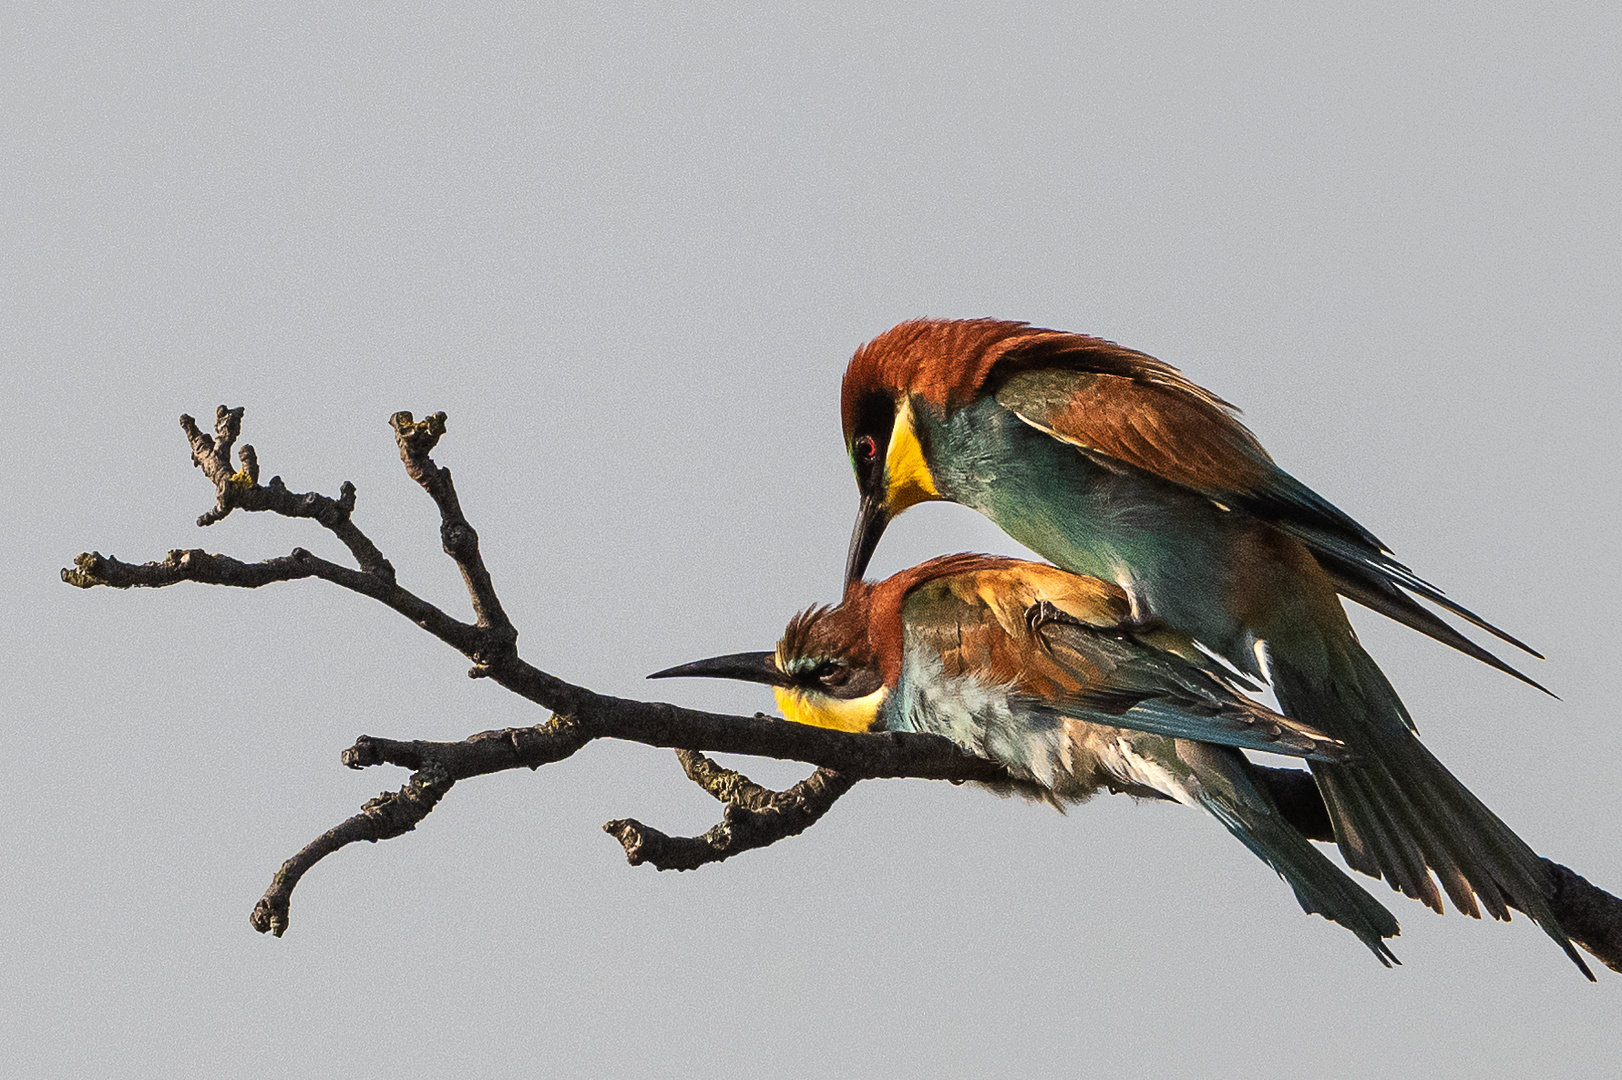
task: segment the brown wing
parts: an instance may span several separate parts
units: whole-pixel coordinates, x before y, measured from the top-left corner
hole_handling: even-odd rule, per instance
[[[1264,490],[1278,470],[1254,436],[1215,398],[1184,381],[1150,381],[1142,377],[1048,368],[1024,371],[1009,377],[996,392],[997,401],[1027,423],[1063,441],[1203,493],[1253,494]]]
[[[917,657],[939,657],[943,680],[970,678],[980,687],[1006,687],[1008,707],[1037,721],[1058,717],[1207,742],[1336,760],[1342,757],[1340,744],[1314,729],[1274,713],[1238,693],[1210,666],[1137,638],[1122,628],[1130,612],[1124,594],[1115,585],[1036,563],[1010,562],[1001,567],[953,574],[925,582],[909,592],[903,608],[908,664],[928,662]],[[914,670],[912,678],[928,679],[923,672]]]

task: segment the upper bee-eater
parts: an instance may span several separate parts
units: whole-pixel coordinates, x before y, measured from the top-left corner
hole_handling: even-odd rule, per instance
[[[876,584],[853,582],[838,608],[812,608],[792,619],[776,651],[726,655],[666,670],[651,677],[714,675],[771,684],[785,717],[797,722],[849,731],[880,730],[935,733],[1007,768],[1022,790],[1058,804],[1087,798],[1103,787],[1163,795],[1210,813],[1290,884],[1302,906],[1352,930],[1386,965],[1396,961],[1383,939],[1399,933],[1395,917],[1287,823],[1237,747],[1262,749],[1328,762],[1347,758],[1343,743],[1261,706],[1240,692],[1190,638],[1167,627],[1135,624],[1125,591],[1110,583],[1041,564],[980,555],[940,557]]]
[[[1284,712],[1328,733],[1351,749],[1357,765],[1311,762],[1346,862],[1443,911],[1433,871],[1459,910],[1479,918],[1478,904],[1502,920],[1512,905],[1530,916],[1590,975],[1548,905],[1553,882],[1542,860],[1423,747],[1395,690],[1358,643],[1339,598],[1343,595],[1532,683],[1413,599],[1421,596],[1522,648],[1527,647],[1450,600],[1399,563],[1370,532],[1277,466],[1228,404],[1150,356],[1096,338],[996,320],[921,320],[898,325],[857,350],[843,378],[843,430],[862,499],[847,564],[847,581],[859,580],[888,521],[927,499],[953,501],[984,513],[1018,541],[1066,570],[1114,581],[1126,592],[1136,621],[1173,627],[1247,674],[1269,679]]]

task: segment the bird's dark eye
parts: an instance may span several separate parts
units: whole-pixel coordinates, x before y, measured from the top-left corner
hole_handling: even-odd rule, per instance
[[[877,444],[872,435],[863,435],[855,441],[855,452],[858,459],[863,462],[870,462],[875,459],[877,452]]]
[[[825,663],[816,669],[816,679],[824,686],[842,686],[850,680],[850,666],[839,663]]]
[[[812,673],[813,678],[824,685],[830,687],[836,687],[843,686],[850,678],[852,673],[850,666],[834,661],[824,661],[815,668]]]

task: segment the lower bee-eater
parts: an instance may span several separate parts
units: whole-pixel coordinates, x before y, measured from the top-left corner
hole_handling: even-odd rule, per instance
[[[855,581],[838,608],[812,608],[792,619],[776,651],[727,655],[668,669],[651,677],[720,676],[770,684],[788,720],[849,731],[880,730],[941,734],[969,752],[1004,765],[1021,790],[1059,804],[1085,799],[1104,787],[1159,794],[1208,812],[1289,883],[1302,907],[1349,928],[1387,965],[1396,960],[1383,940],[1399,933],[1395,917],[1287,823],[1237,747],[1267,750],[1324,762],[1347,760],[1344,744],[1246,698],[1190,638],[1165,627],[1135,625],[1126,594],[1114,584],[1040,564],[979,555],[954,555],[933,560],[873,585]]]
[[[1357,641],[1339,598],[1348,597],[1531,683],[1415,600],[1421,596],[1525,649],[1520,643],[1448,599],[1395,560],[1371,533],[1277,466],[1227,404],[1156,359],[1101,339],[993,320],[922,320],[899,325],[859,349],[846,369],[842,397],[844,433],[862,498],[846,578],[858,580],[889,519],[921,501],[946,499],[979,510],[1020,542],[1066,570],[1114,581],[1127,593],[1135,620],[1174,627],[1241,671],[1270,680],[1284,712],[1344,742],[1358,765],[1311,762],[1346,863],[1441,911],[1441,887],[1463,913],[1508,919],[1511,906],[1532,917],[1592,979],[1548,904],[1554,882],[1541,859],[1419,743],[1411,718],[1392,687]]]

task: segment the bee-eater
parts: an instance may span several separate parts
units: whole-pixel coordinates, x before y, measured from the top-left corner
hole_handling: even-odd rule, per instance
[[[1343,595],[1531,683],[1408,595],[1431,601],[1522,648],[1526,647],[1450,600],[1399,563],[1371,533],[1276,465],[1228,404],[1151,356],[1097,338],[997,320],[920,320],[896,326],[857,350],[843,378],[843,430],[862,499],[847,566],[847,580],[858,581],[889,519],[925,500],[950,500],[983,512],[1017,540],[1064,569],[1113,581],[1125,591],[1138,624],[1171,626],[1247,674],[1270,679],[1283,711],[1346,744],[1357,764],[1311,761],[1347,864],[1443,911],[1433,872],[1460,911],[1508,919],[1510,905],[1532,917],[1592,979],[1548,905],[1553,882],[1541,859],[1422,746],[1399,696],[1357,641],[1338,596]]]
[[[1348,927],[1387,965],[1396,960],[1383,939],[1399,933],[1395,917],[1285,821],[1237,747],[1262,749],[1324,761],[1345,760],[1345,746],[1244,696],[1190,638],[1164,627],[1135,624],[1125,591],[1110,583],[1036,563],[979,555],[940,557],[878,583],[853,582],[839,607],[810,609],[793,618],[775,652],[732,654],[665,670],[651,677],[720,676],[770,684],[788,720],[835,729],[928,732],[946,737],[966,751],[1003,764],[1024,792],[1060,805],[1085,799],[1104,787],[1158,793],[1208,812],[1290,884],[1303,908]]]

